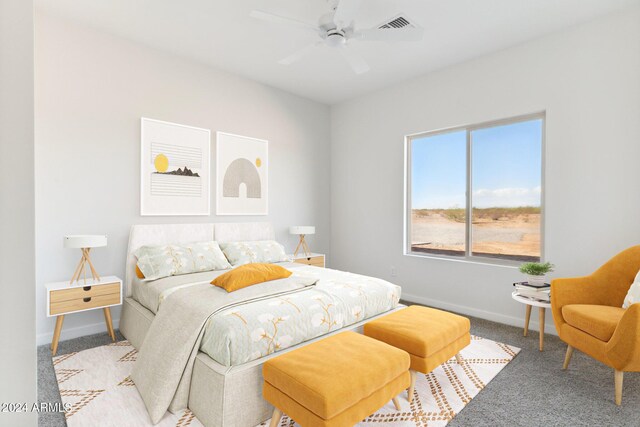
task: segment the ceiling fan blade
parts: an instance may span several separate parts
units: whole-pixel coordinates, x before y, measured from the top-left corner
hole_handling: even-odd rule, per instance
[[[300,60],[318,46],[324,42],[318,42],[306,46],[302,48],[290,55],[277,62],[283,65],[289,65]]]
[[[410,28],[388,29],[380,29],[377,28],[373,29],[365,29],[354,32],[353,38],[358,40],[367,41],[380,41],[391,42],[414,41],[418,41],[422,40],[424,32],[423,28]]]
[[[341,54],[346,60],[356,74],[361,74],[365,73],[370,70],[370,68],[363,58],[352,50],[347,47],[343,45],[338,49]]]
[[[356,14],[360,8],[363,0],[340,0],[336,9],[334,17],[334,22],[336,25],[338,30],[342,30],[344,28],[349,27],[354,20]]]
[[[274,14],[258,10],[254,10],[250,12],[250,16],[253,18],[273,23],[291,26],[305,29],[313,31],[319,34],[320,28],[316,25],[295,19]]]

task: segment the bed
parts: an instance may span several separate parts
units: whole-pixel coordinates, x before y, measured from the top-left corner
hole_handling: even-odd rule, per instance
[[[378,279],[332,270],[292,263],[284,265],[296,276],[314,278],[312,286],[262,298],[243,304],[226,306],[209,319],[192,366],[188,388],[188,406],[198,419],[208,426],[252,427],[271,417],[272,407],[261,398],[262,381],[261,368],[263,363],[270,358],[344,330],[359,330],[365,322],[397,309],[400,288]],[[135,276],[135,250],[144,245],[193,242],[215,240],[219,242],[273,240],[276,236],[270,223],[211,224],[134,225],[131,230],[127,258],[125,285],[125,297],[120,323],[121,332],[135,348],[140,349],[157,313],[174,292],[184,292],[184,288],[211,287],[208,282],[221,272],[198,273],[142,283]],[[281,323],[279,337],[271,336],[269,341],[260,339],[266,332],[260,328],[274,323],[273,318],[280,319],[285,318],[291,326]],[[334,305],[330,322],[324,315],[328,301],[332,301]]]

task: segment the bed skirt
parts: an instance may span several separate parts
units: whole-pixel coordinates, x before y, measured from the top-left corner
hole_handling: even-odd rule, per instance
[[[266,360],[334,334],[348,330],[353,330],[361,333],[364,323],[405,307],[399,304],[396,309],[317,338],[297,345],[290,348],[245,364],[231,367],[221,365],[202,352],[198,352],[193,370],[188,407],[206,427],[253,427],[270,418],[274,408],[262,398],[262,365]],[[120,331],[135,348],[139,349],[154,318],[154,314],[130,297],[124,300],[119,327]]]

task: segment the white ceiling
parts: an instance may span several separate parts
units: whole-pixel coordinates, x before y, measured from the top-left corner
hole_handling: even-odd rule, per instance
[[[530,40],[594,18],[640,4],[640,0],[365,0],[356,18],[356,28],[370,28],[401,12],[425,29],[424,41],[393,44],[374,42],[355,42],[349,47],[359,52],[372,68],[367,74],[355,75],[338,52],[323,46],[293,65],[286,66],[278,64],[278,60],[316,40],[315,35],[303,30],[279,26],[249,18],[251,9],[258,9],[313,22],[329,9],[325,0],[36,0],[38,11],[81,22],[92,27],[153,47],[175,53],[323,103],[334,104],[384,87],[400,81]]]

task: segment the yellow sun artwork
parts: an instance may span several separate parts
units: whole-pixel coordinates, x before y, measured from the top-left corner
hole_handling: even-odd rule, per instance
[[[260,158],[256,158],[255,163],[257,167],[261,167],[262,162]]]
[[[154,161],[154,165],[157,171],[161,173],[163,173],[167,171],[169,164],[168,158],[163,154],[159,154],[155,157]]]

